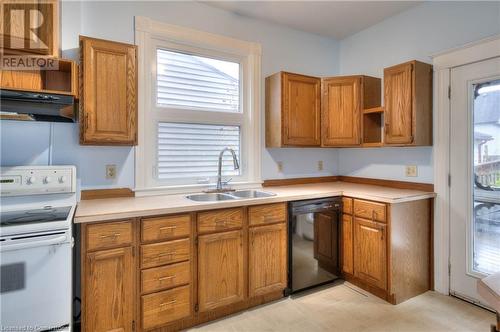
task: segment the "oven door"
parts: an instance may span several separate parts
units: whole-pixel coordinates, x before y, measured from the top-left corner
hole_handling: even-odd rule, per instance
[[[1,280],[0,293],[1,330],[12,330],[41,331],[71,324],[71,258],[71,232],[63,231],[20,237],[2,238],[0,244],[0,276]]]

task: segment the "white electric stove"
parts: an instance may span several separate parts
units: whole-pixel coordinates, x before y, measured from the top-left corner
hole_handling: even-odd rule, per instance
[[[77,202],[76,191],[76,168],[72,166],[18,166],[14,167],[2,167],[0,173],[0,330],[19,331],[71,330],[72,284],[72,221]]]

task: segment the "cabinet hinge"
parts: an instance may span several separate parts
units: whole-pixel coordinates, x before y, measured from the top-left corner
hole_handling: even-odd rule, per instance
[[[132,322],[132,331],[135,331],[136,327],[136,323],[134,319]]]
[[[448,86],[448,99],[451,99],[451,86]]]
[[[198,312],[199,310],[199,306],[197,302],[194,307],[195,312]]]
[[[448,262],[448,275],[450,278],[451,274],[451,262]]]
[[[195,237],[195,242],[194,240],[196,247],[198,244],[198,237]]]
[[[448,187],[451,187],[451,174],[448,174]]]

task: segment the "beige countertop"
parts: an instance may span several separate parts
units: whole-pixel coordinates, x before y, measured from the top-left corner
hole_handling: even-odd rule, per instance
[[[74,223],[80,223],[101,221],[146,216],[205,210],[270,203],[337,196],[346,196],[383,202],[392,204],[436,197],[434,193],[414,190],[401,189],[379,186],[341,182],[328,182],[328,183],[267,187],[261,190],[276,193],[272,197],[213,202],[195,202],[185,198],[186,194],[148,196],[142,197],[112,198],[81,201],[78,205],[74,219]]]

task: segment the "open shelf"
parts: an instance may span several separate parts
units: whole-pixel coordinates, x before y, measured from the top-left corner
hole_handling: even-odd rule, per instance
[[[35,70],[2,70],[0,77],[0,88],[4,89],[56,94],[71,95],[78,99],[78,66],[74,61],[62,59],[54,59],[58,64],[58,70],[45,70],[41,69]]]
[[[363,126],[363,146],[370,147],[380,147],[383,143],[383,108],[379,107],[364,111],[362,116]],[[375,109],[381,109],[382,111],[375,111]]]

